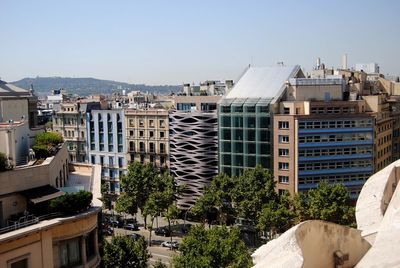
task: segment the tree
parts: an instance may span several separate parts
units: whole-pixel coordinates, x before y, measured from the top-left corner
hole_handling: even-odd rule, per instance
[[[65,193],[65,194],[50,201],[50,208],[56,212],[61,212],[67,215],[71,215],[87,209],[90,206],[92,199],[93,196],[91,192],[89,192],[81,190],[81,191],[74,193]]]
[[[148,267],[147,264],[150,255],[148,251],[146,241],[142,237],[138,239],[134,239],[126,236],[114,236],[110,242],[104,239],[104,256],[102,256],[103,263],[106,268],[110,267],[111,268],[133,267],[137,268]]]
[[[231,192],[231,196],[233,205],[237,211],[239,217],[250,219],[257,219],[262,209],[263,205],[271,201],[277,201],[278,197],[275,191],[275,183],[272,175],[270,171],[265,169],[258,165],[257,168],[244,170],[243,174],[234,178],[234,186]]]
[[[45,145],[51,147],[63,142],[63,138],[60,132],[44,132],[36,135],[35,140],[35,145]]]
[[[5,171],[10,169],[11,168],[8,161],[7,157],[5,153],[0,152],[0,171]]]
[[[120,213],[122,212],[125,213],[133,215],[137,213],[137,204],[135,199],[133,196],[129,196],[127,193],[123,192],[124,193],[121,193],[116,202],[115,206],[115,210]]]
[[[318,188],[310,190],[306,195],[304,205],[305,207],[303,211],[305,212],[304,218],[324,220],[343,225],[355,226],[355,211],[354,207],[350,205],[350,197],[346,187],[342,184],[329,184],[326,182],[321,182],[318,186]]]
[[[130,204],[128,208],[120,208],[121,210],[125,210],[127,211],[133,209],[129,207],[136,205],[143,213],[146,203],[150,197],[151,193],[157,189],[160,180],[160,176],[159,172],[152,164],[148,163],[143,165],[138,162],[134,162],[128,166],[128,174],[124,175],[121,180],[121,185],[123,190],[127,196],[132,197],[132,200],[134,200],[134,204]],[[145,216],[145,227],[147,227],[147,220]]]
[[[280,196],[278,203],[274,200],[270,200],[267,204],[265,204],[258,219],[257,228],[262,231],[266,232],[269,239],[270,239],[276,234],[284,232],[294,225],[296,213],[292,209],[292,201],[289,194]]]
[[[249,253],[244,243],[239,236],[239,229],[235,228],[229,229],[225,226],[212,228],[207,230],[203,225],[199,226],[194,226],[189,233],[189,235],[185,237],[179,249],[181,253],[173,259],[173,263],[177,268],[190,267],[204,268],[207,267],[251,267],[253,264]]]

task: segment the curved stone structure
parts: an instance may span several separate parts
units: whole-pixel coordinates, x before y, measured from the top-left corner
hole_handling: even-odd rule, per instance
[[[294,268],[299,267],[334,267],[342,261],[343,267],[352,267],[359,262],[359,261],[369,249],[370,245],[366,240],[362,238],[358,230],[332,223],[316,220],[303,222],[293,227],[280,236],[280,237],[269,242],[255,251],[252,256],[256,267],[290,267]]]
[[[188,209],[194,204],[196,199],[202,195],[202,190],[218,173],[218,165],[217,161],[218,153],[217,114],[214,112],[191,112],[175,111],[170,114],[170,171],[180,185],[185,184],[186,188],[184,193],[178,201],[178,206],[184,209]]]

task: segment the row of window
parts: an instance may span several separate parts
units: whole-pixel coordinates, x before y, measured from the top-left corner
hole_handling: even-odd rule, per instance
[[[298,167],[299,171],[306,170],[314,170],[335,169],[351,168],[360,167],[372,167],[372,161],[370,160],[361,160],[357,161],[352,161],[332,162],[315,162],[303,163],[299,163]]]
[[[111,114],[109,113],[106,114],[108,115],[102,114],[99,113],[98,116],[98,121],[101,122],[103,121],[103,117],[107,116],[106,117],[107,121],[113,121],[111,117]],[[121,122],[121,117],[119,113],[116,114],[117,118],[117,122]],[[93,121],[94,118],[92,114],[90,112],[89,116],[90,114],[90,121]]]
[[[364,119],[360,120],[335,120],[313,121],[305,121],[307,122],[301,121],[299,123],[299,129],[314,129],[335,128],[359,128],[372,127],[373,125],[372,119]]]
[[[74,138],[75,136],[75,131],[71,130],[73,131],[68,130],[64,130],[64,137],[67,138]],[[81,131],[80,136],[81,138],[85,138],[85,136],[84,131]],[[77,136],[78,138],[78,135]]]
[[[93,155],[91,157],[91,163],[94,164],[98,163],[99,164],[103,165],[107,165],[111,167],[114,167],[116,163],[115,163],[114,159],[117,158],[117,162],[118,166],[116,167],[123,168],[124,166],[124,159],[125,158],[121,157],[108,156],[108,163],[106,164],[104,160],[105,160],[106,156],[100,155],[99,158],[99,162],[96,162],[96,157],[97,156]]]
[[[311,143],[328,142],[332,142],[353,141],[372,140],[372,133],[358,133],[356,134],[347,134],[325,135],[305,136],[300,136],[299,139],[299,143]]]
[[[378,139],[378,146],[383,144],[387,142],[392,140],[392,134],[387,134],[389,135],[386,135]]]
[[[148,153],[156,153],[156,143],[150,142],[149,141],[148,148]],[[146,153],[146,143],[144,142],[139,142],[139,152],[144,153]],[[160,143],[159,146],[159,153],[163,154],[166,153],[166,147],[164,143]],[[135,144],[135,142],[134,141],[130,141],[129,144],[129,151],[136,151]]]
[[[311,107],[311,114],[340,114],[355,113],[356,111],[357,110],[353,107]]]
[[[139,127],[145,127],[145,123],[147,120],[147,127],[151,128],[155,128],[156,126],[156,121],[158,120],[152,119],[145,120],[144,118],[140,118],[137,120],[133,118],[130,118],[128,122],[129,127],[135,127],[136,125]],[[159,119],[158,122],[158,127],[161,128],[165,128],[166,126],[166,120],[162,119]]]
[[[77,122],[77,120],[74,118],[59,118],[55,117],[55,125],[59,125],[57,124],[62,123],[65,125],[76,126]],[[84,124],[84,120],[82,117],[79,121],[80,121],[80,125],[84,125],[85,123]]]
[[[279,143],[289,143],[289,136],[287,135],[279,135]]]
[[[270,125],[271,121],[270,117],[264,116],[257,117],[253,116],[239,116],[233,115],[235,116],[220,116],[219,119],[220,127],[223,128],[227,127],[228,128],[257,128],[270,128]]]
[[[157,164],[157,159],[159,159],[159,165],[160,167],[164,167],[166,164],[166,157],[164,156],[148,155],[146,158],[146,155],[142,154],[138,154],[138,160],[135,156],[135,154],[130,154],[131,160],[132,161],[137,160],[142,164],[146,163],[147,162],[151,163],[152,164]],[[147,160],[148,158],[148,161]]]
[[[365,154],[372,154],[372,147],[370,146],[364,146],[360,147],[350,147],[352,148],[347,147],[343,148],[343,147],[330,148],[305,149],[300,149],[298,155],[299,153],[299,157],[303,157],[308,156],[306,157],[318,156],[339,155],[344,155]]]
[[[339,175],[319,176],[303,177],[299,178],[299,184],[313,184],[318,183],[325,180],[331,183],[347,182],[354,181],[366,181],[370,176],[370,174],[365,173],[363,174],[359,174],[343,175]]]
[[[242,112],[249,113],[269,113],[269,105],[264,106],[258,105],[246,105],[242,106],[243,104],[241,106],[237,105],[220,105],[220,113],[244,113]]]
[[[148,138],[156,138],[155,131],[148,131]],[[139,137],[144,139],[146,131],[142,130],[139,130]],[[130,130],[129,132],[129,136],[130,138],[134,138],[135,136],[135,132],[134,130]],[[157,137],[161,139],[165,138],[165,133],[164,131],[160,131],[159,133],[159,137]]]

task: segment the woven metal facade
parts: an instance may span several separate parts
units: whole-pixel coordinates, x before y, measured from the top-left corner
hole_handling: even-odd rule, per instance
[[[183,209],[189,209],[195,202],[198,197],[202,195],[202,191],[204,186],[208,185],[218,172],[218,137],[217,112],[205,112],[195,111],[191,112],[175,111],[170,114],[170,169],[172,174],[180,185],[185,184],[186,188],[184,193],[178,201],[178,206]]]

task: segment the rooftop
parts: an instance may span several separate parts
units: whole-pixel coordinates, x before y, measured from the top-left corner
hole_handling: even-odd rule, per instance
[[[29,90],[24,89],[8,83],[4,81],[0,80],[0,96],[23,96],[30,95],[30,94]]]
[[[285,84],[285,82],[294,77],[300,72],[300,68],[299,64],[294,66],[286,66],[264,67],[250,67],[243,75],[228,94],[226,95],[225,99],[242,98],[273,98],[277,96],[283,88]]]

